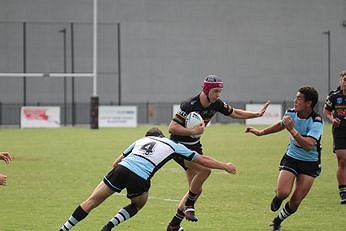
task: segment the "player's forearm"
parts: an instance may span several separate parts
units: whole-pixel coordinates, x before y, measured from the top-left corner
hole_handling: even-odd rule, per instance
[[[194,133],[193,135],[193,130],[191,129],[186,128],[175,122],[171,122],[171,124],[170,124],[168,129],[169,133],[180,136],[186,136],[195,135]]]
[[[310,137],[305,137],[300,134],[295,128],[294,128],[289,131],[289,132],[291,135],[299,145],[299,146],[308,151],[312,149],[316,143],[316,142],[317,141]]]
[[[214,159],[208,156],[203,155],[200,155],[197,159],[196,163],[203,165],[203,166],[208,168],[215,169],[226,170],[227,168],[227,167],[226,163],[221,162]]]
[[[234,108],[232,113],[231,116],[233,118],[242,119],[246,119],[255,118],[260,116],[259,113],[250,111],[246,111],[241,109],[236,109]]]
[[[261,137],[262,135],[266,135],[278,132],[283,130],[284,128],[284,127],[281,122],[282,121],[278,121],[278,122],[268,127],[261,130],[260,129],[260,133]]]
[[[334,119],[333,113],[325,108],[323,109],[323,113],[328,120],[328,122],[329,120],[332,124]]]

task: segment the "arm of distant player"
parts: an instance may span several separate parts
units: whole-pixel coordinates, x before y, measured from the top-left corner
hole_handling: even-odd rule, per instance
[[[178,123],[172,120],[168,128],[169,133],[176,135],[183,136],[200,135],[204,132],[204,124],[202,123],[199,125],[192,128],[186,128]]]
[[[342,121],[338,118],[335,118],[332,111],[328,110],[326,106],[324,106],[323,111],[323,113],[328,120],[332,123],[334,127],[339,127],[341,122]]]
[[[204,155],[199,155],[199,153],[194,161],[195,162],[205,167],[213,169],[218,169],[227,171],[228,173],[235,174],[236,172],[236,167],[234,164],[230,163],[224,163],[216,160],[208,156]]]
[[[243,110],[241,109],[233,108],[233,110],[231,114],[230,113],[230,117],[238,119],[247,119],[254,118],[262,116],[265,112],[270,103],[269,99],[262,107],[261,109],[256,112]]]
[[[118,158],[114,160],[116,161],[113,162],[113,168],[117,167],[118,165],[124,157],[124,156],[122,153],[121,155],[117,157]]]
[[[279,121],[268,127],[261,130],[259,130],[253,127],[247,127],[245,131],[247,133],[251,133],[257,136],[261,136],[266,135],[273,133],[275,133],[284,130],[285,128],[282,122],[282,120]]]

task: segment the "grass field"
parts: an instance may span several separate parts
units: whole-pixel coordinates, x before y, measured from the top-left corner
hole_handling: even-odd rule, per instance
[[[32,129],[0,129],[1,150],[11,152],[15,160],[7,166],[0,161],[0,172],[8,175],[8,185],[0,188],[0,231],[44,231],[57,230],[69,217],[77,205],[86,198],[110,168],[113,161],[130,143],[144,134],[148,127],[141,127],[134,129],[130,128],[93,130],[86,128]],[[224,161],[231,161],[238,166],[238,175],[229,175],[222,171],[214,171],[204,186],[204,192],[196,206],[200,220],[196,223],[182,222],[186,231],[241,231],[270,230],[268,226],[275,214],[269,210],[269,204],[273,196],[278,172],[277,167],[286,147],[288,140],[287,131],[263,137],[257,137],[244,133],[245,125],[215,125],[207,128],[202,139],[205,153]],[[317,178],[310,193],[297,212],[283,223],[283,231],[330,231],[345,230],[345,221],[346,207],[339,204],[335,174],[336,161],[332,151],[331,129],[329,125],[324,128],[322,162],[323,169],[321,176]],[[160,170],[152,180],[150,195],[147,205],[133,218],[113,230],[140,231],[163,231],[175,212],[178,201],[187,189],[184,171],[172,160]],[[72,230],[87,231],[99,230],[122,206],[129,204],[124,192],[111,197]],[[168,127],[161,127],[166,134]]]

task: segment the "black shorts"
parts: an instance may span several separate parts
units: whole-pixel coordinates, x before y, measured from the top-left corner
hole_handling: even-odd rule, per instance
[[[319,161],[309,162],[311,161],[304,161],[298,160],[289,156],[285,154],[282,159],[280,163],[279,170],[286,170],[292,173],[297,176],[297,175],[301,174],[308,175],[315,178],[316,177],[320,175],[321,171],[321,167]]]
[[[341,127],[335,128],[333,127],[332,131],[333,137],[333,148],[334,152],[339,149],[346,149],[346,128]]]
[[[195,151],[199,154],[203,155],[202,146],[200,142],[197,143],[193,145],[190,145],[182,144],[191,150]],[[184,161],[185,159],[183,157],[179,156],[175,156],[173,159],[183,168],[184,168],[185,172],[188,168],[185,166]]]
[[[150,187],[150,182],[149,180],[145,180],[134,173],[125,167],[121,165],[117,165],[119,166],[113,169],[104,177],[103,182],[112,190],[119,193],[120,192],[125,188],[127,189],[127,197],[131,199],[132,198],[139,196],[148,191]]]

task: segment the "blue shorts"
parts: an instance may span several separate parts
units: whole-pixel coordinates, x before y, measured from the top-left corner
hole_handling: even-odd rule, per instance
[[[297,176],[297,175],[301,174],[308,175],[315,178],[315,177],[319,176],[321,172],[321,168],[320,163],[319,161],[311,161],[313,162],[308,161],[304,161],[293,158],[285,154],[282,159],[280,163],[279,170],[286,170],[292,173]]]

